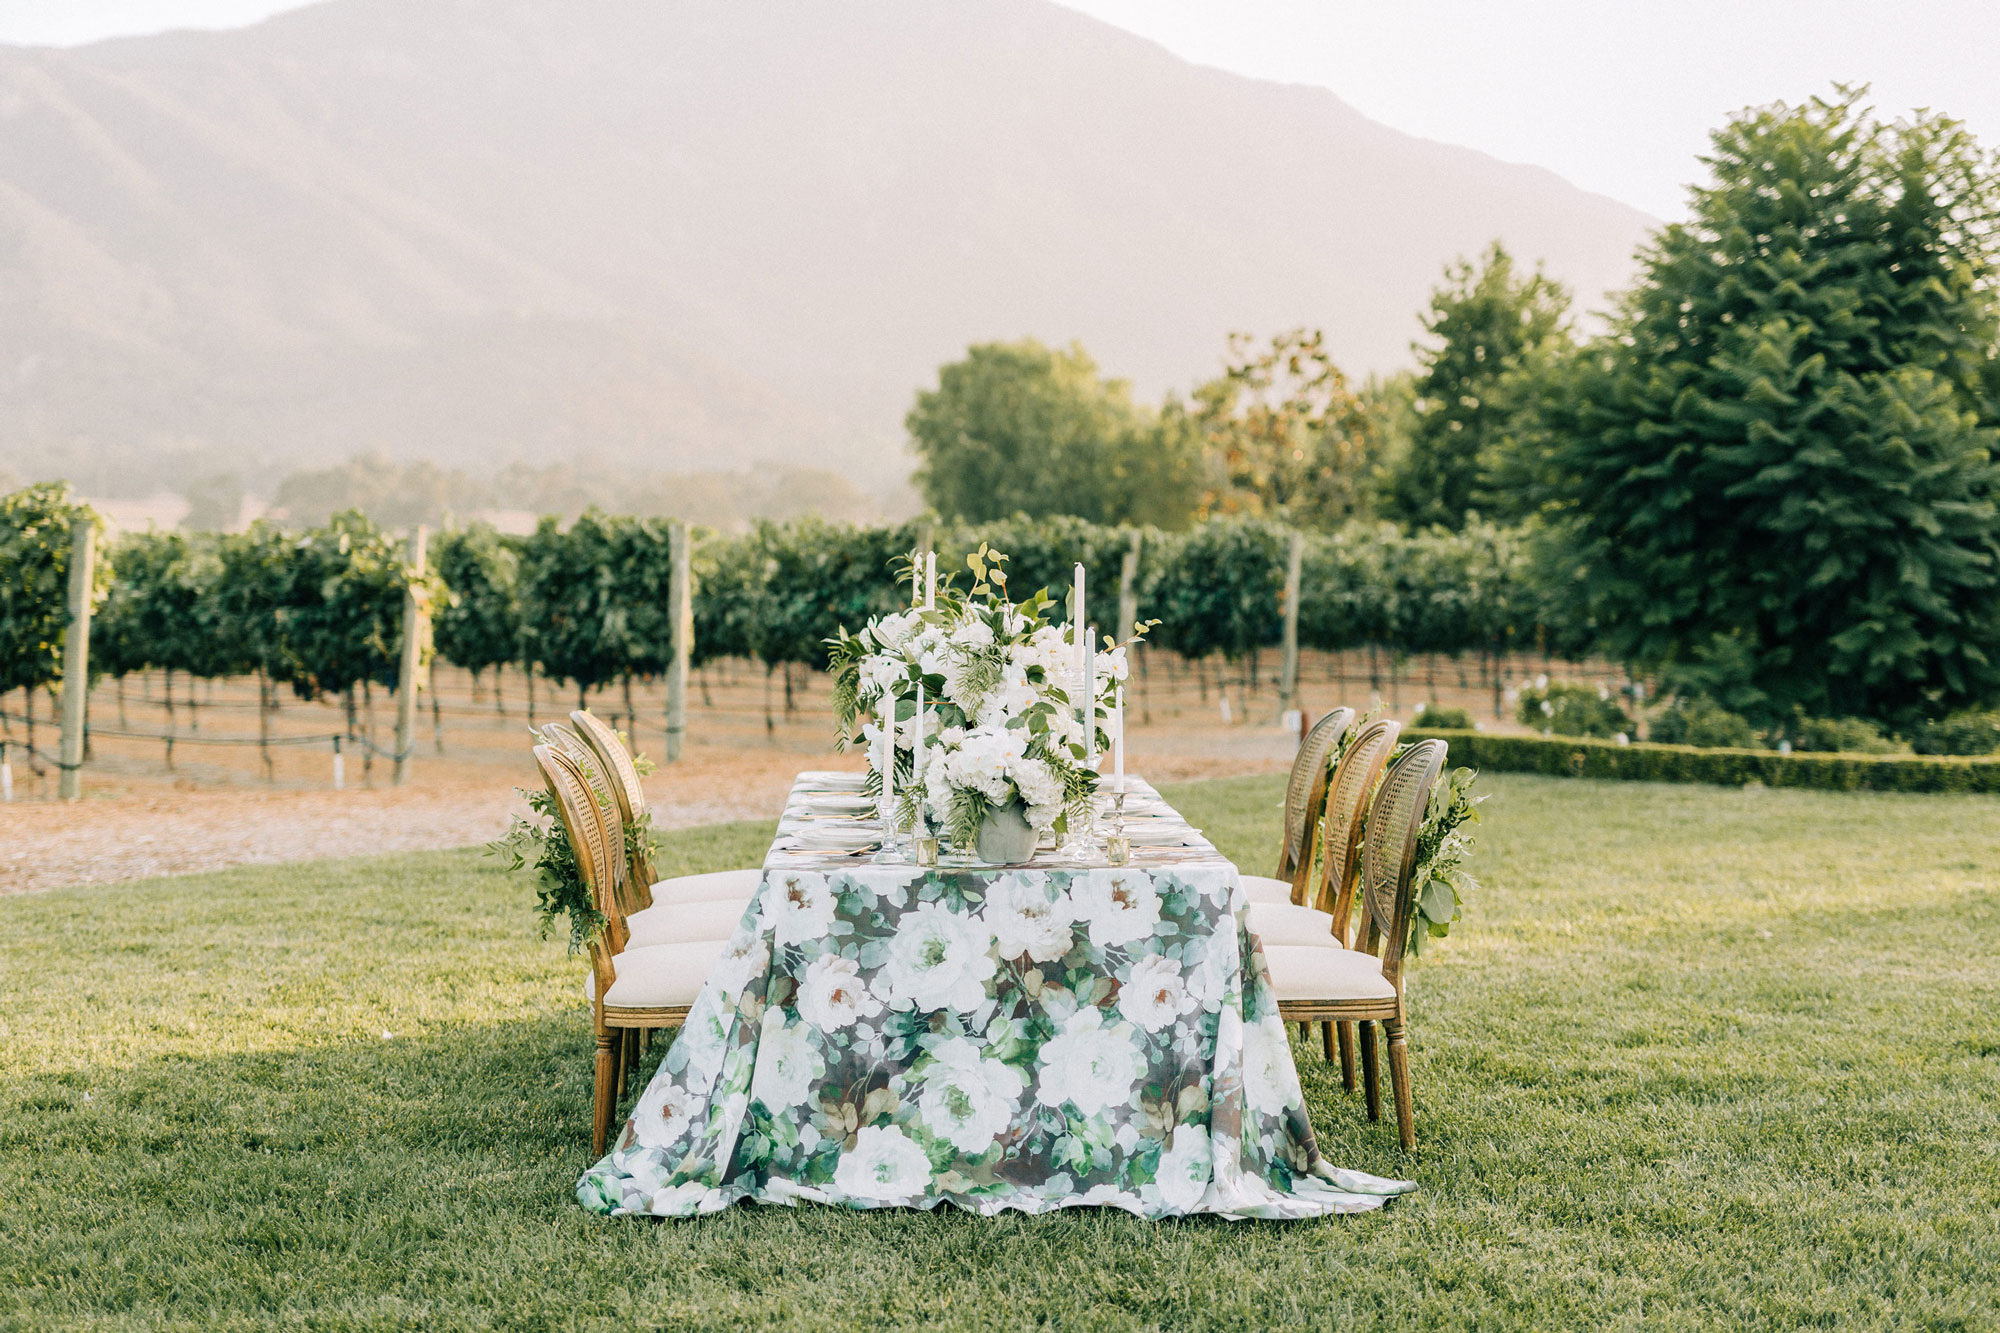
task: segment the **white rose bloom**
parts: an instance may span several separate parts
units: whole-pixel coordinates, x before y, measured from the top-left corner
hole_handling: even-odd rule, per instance
[[[1196,999],[1189,991],[1178,964],[1162,955],[1149,955],[1138,962],[1120,989],[1117,1002],[1120,1013],[1147,1032],[1156,1032],[1191,1011],[1196,1006]]]
[[[909,665],[899,657],[886,655],[865,659],[862,665],[862,677],[866,690],[871,696],[878,697],[886,692],[899,691],[907,679]]]
[[[1088,922],[1092,944],[1101,949],[1123,945],[1149,936],[1160,919],[1160,898],[1150,878],[1145,872],[1122,868],[1091,869],[1081,883],[1071,882],[1080,919]]]
[[[1011,961],[1024,955],[1034,963],[1054,962],[1068,953],[1073,943],[1074,909],[1067,895],[1059,892],[1050,897],[1047,874],[1039,871],[1015,871],[998,876],[989,888],[983,916],[996,937],[998,957]]]
[[[1126,1105],[1145,1067],[1140,1051],[1131,1039],[1132,1029],[1128,1023],[1106,1026],[1102,1009],[1086,1005],[1067,1018],[1059,1034],[1041,1046],[1037,1096],[1041,1104],[1053,1107],[1068,1102],[1084,1117],[1098,1115],[1110,1107]]]
[[[663,1148],[669,1146],[691,1127],[696,1101],[685,1089],[675,1083],[656,1080],[641,1100],[634,1113],[639,1142],[646,1147]]]
[[[834,894],[825,876],[816,872],[775,872],[766,889],[765,914],[779,946],[801,944],[825,938],[834,920],[837,905]]]
[[[691,1181],[661,1189],[654,1193],[647,1208],[651,1214],[661,1216],[686,1216],[697,1212],[712,1188],[701,1181]]]
[[[935,1062],[923,1073],[923,1090],[918,1099],[919,1112],[927,1129],[971,1157],[986,1152],[1010,1123],[1026,1083],[1022,1073],[1001,1061],[982,1058],[980,1047],[963,1037],[954,1037],[932,1052]]]
[[[948,1008],[964,1011],[974,1010],[986,999],[986,983],[996,972],[990,928],[980,918],[958,915],[941,903],[924,903],[901,918],[876,984],[897,1008],[913,1007],[924,1012]]]
[[[815,1081],[825,1073],[825,1063],[813,1042],[810,1029],[805,1024],[786,1026],[782,1010],[774,1007],[766,1011],[759,1039],[749,1095],[774,1113],[784,1111],[805,1102]]]
[[[721,1069],[727,1049],[727,1036],[720,1007],[703,1008],[698,1005],[687,1019],[674,1043],[673,1052],[677,1058],[684,1049],[686,1058],[684,1077],[690,1087],[708,1088]]]
[[[1221,1007],[1226,994],[1227,985],[1225,973],[1209,961],[1202,961],[1186,975],[1191,1000],[1206,1012],[1215,1012]]]
[[[760,930],[755,933],[744,932],[740,927],[725,945],[709,972],[707,984],[733,1003],[752,979],[764,970],[768,964],[769,948]]]
[[[881,1000],[871,993],[860,977],[859,963],[830,953],[814,959],[808,967],[799,987],[797,1009],[802,1019],[824,1033],[846,1028],[862,1018],[876,1016],[884,1010]]]
[[[1275,1015],[1260,1021],[1243,1025],[1244,1073],[1243,1079],[1246,1101],[1251,1112],[1262,1115],[1280,1115],[1291,1102],[1301,1099],[1294,1066],[1282,1023]]]
[[[1213,1174],[1213,1157],[1211,1140],[1207,1129],[1199,1125],[1183,1124],[1174,1128],[1171,1146],[1161,1154],[1156,1171],[1156,1181],[1163,1202],[1177,1211],[1186,1212],[1198,1207],[1207,1193]]]
[[[900,1128],[894,1125],[859,1129],[854,1147],[842,1155],[832,1181],[838,1190],[849,1196],[889,1203],[927,1191],[931,1177],[929,1160],[923,1149]]]
[[[1084,1205],[1115,1206],[1137,1211],[1139,1204],[1138,1198],[1132,1194],[1122,1190],[1114,1183],[1105,1183],[1094,1186],[1080,1197],[1079,1202]]]

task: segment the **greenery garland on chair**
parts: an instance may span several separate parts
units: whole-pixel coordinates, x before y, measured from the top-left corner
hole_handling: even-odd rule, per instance
[[[567,917],[568,952],[573,956],[585,950],[600,935],[608,923],[583,876],[553,795],[545,789],[515,788],[536,818],[514,817],[506,833],[486,846],[487,854],[504,858],[509,873],[527,867],[535,870],[538,920],[544,938],[551,932],[558,918]],[[633,864],[643,852],[648,861],[660,851],[649,808],[623,823],[626,863]],[[593,769],[585,774],[592,797],[608,810],[610,797],[601,787],[600,775]],[[643,778],[657,767],[643,755],[634,755],[634,767]],[[619,730],[618,739],[630,749],[628,735]]]
[[[1479,889],[1478,881],[1462,867],[1473,847],[1469,825],[1480,821],[1477,807],[1488,798],[1471,795],[1478,771],[1462,766],[1440,776],[1430,792],[1425,817],[1419,831],[1412,873],[1413,910],[1410,916],[1407,953],[1420,954],[1428,939],[1447,937],[1451,926],[1460,919],[1464,896]]]

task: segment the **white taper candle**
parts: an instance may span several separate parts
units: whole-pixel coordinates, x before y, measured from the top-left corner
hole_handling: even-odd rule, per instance
[[[1085,650],[1083,684],[1083,708],[1086,749],[1086,767],[1094,770],[1098,764],[1097,729],[1095,720],[1096,642],[1095,630],[1086,630],[1084,646]]]

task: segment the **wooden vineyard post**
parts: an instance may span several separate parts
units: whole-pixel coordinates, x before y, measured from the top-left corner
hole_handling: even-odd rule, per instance
[[[393,783],[399,787],[407,781],[413,748],[417,692],[428,620],[423,584],[426,562],[426,528],[420,524],[410,534],[408,551],[409,581],[405,594],[403,631],[399,669]]]
[[[1140,529],[1135,528],[1130,531],[1127,549],[1122,555],[1118,597],[1118,625],[1114,628],[1113,642],[1121,642],[1133,634],[1138,617],[1137,600],[1137,580],[1143,535]]]
[[[1281,712],[1297,708],[1297,689],[1299,658],[1298,639],[1299,606],[1305,535],[1295,529],[1290,535],[1284,592],[1280,702]]]
[[[669,611],[671,641],[666,686],[666,758],[669,763],[680,758],[685,734],[687,681],[693,634],[691,599],[691,555],[688,525],[677,520],[670,526],[670,556]]]
[[[95,528],[93,519],[81,516],[73,522],[68,595],[68,628],[65,640],[61,700],[60,768],[58,790],[60,799],[75,800],[81,796],[81,767],[83,762],[89,681],[88,661],[95,555]]]

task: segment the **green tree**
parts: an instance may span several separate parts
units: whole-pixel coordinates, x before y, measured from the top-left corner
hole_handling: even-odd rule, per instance
[[[1275,336],[1265,348],[1244,332],[1230,334],[1224,374],[1197,388],[1185,413],[1201,439],[1207,476],[1203,513],[1282,519],[1305,526],[1327,527],[1368,512],[1372,460],[1377,451],[1378,416],[1351,387],[1326,350],[1321,331],[1301,328]]]
[[[564,531],[553,518],[545,518],[521,549],[519,583],[524,649],[547,675],[576,685],[580,706],[587,706],[587,691],[630,676],[659,670],[667,656],[670,631],[667,606],[671,567],[669,525],[656,519],[615,518],[590,509]]]
[[[1161,619],[1148,640],[1191,659],[1219,652],[1232,661],[1277,643],[1282,631],[1282,605],[1288,538],[1280,525],[1263,520],[1223,519],[1204,523],[1161,547],[1147,575],[1142,600],[1146,615]]]
[[[174,667],[171,646],[192,620],[195,589],[182,575],[189,561],[189,537],[177,531],[148,531],[122,535],[107,552],[112,571],[111,589],[92,623],[91,665],[94,671],[116,678],[153,666]]]
[[[1135,406],[1126,381],[1104,378],[1080,344],[1053,350],[1032,338],[1016,342],[975,344],[964,359],[941,367],[938,388],[920,392],[905,424],[920,460],[914,483],[940,514],[976,522],[1025,515],[1070,514],[1103,523],[1131,522],[1183,527],[1194,511],[1199,475],[1195,440],[1178,415],[1159,416]]]
[[[1449,266],[1422,322],[1432,342],[1415,344],[1419,365],[1408,445],[1390,478],[1386,498],[1389,515],[1413,526],[1438,525],[1458,529],[1473,510],[1514,509],[1507,496],[1497,493],[1492,474],[1513,413],[1509,382],[1526,357],[1543,347],[1567,345],[1568,291],[1539,270],[1522,277],[1510,253],[1496,240],[1475,265],[1462,259]]]
[[[1900,721],[2000,695],[2000,437],[1995,434],[1995,190],[1986,160],[1958,124],[1936,117],[1883,126],[1849,96],[1754,111],[1714,135],[1713,183],[1693,191],[1692,221],[1664,228],[1643,255],[1644,272],[1609,333],[1559,365],[1542,388],[1530,446],[1551,522],[1549,533],[1604,650],[1700,688],[1756,721],[1855,715]]]
[[[274,683],[289,683],[300,697],[315,698],[323,694],[344,695],[363,682],[394,686],[400,662],[405,595],[411,578],[403,543],[356,511],[335,515],[325,526],[311,530],[295,541],[280,588],[278,609],[279,665],[270,670]]]
[[[443,659],[471,672],[476,683],[483,671],[520,661],[522,644],[518,545],[485,523],[477,523],[441,534],[434,549],[436,573],[448,592],[433,616],[433,643]]]
[[[16,689],[29,689],[54,683],[61,678],[61,658],[68,627],[68,591],[74,520],[86,516],[100,522],[89,508],[74,499],[66,483],[41,483],[0,497],[0,694]],[[94,595],[101,598],[109,582],[108,562],[98,563]]]

